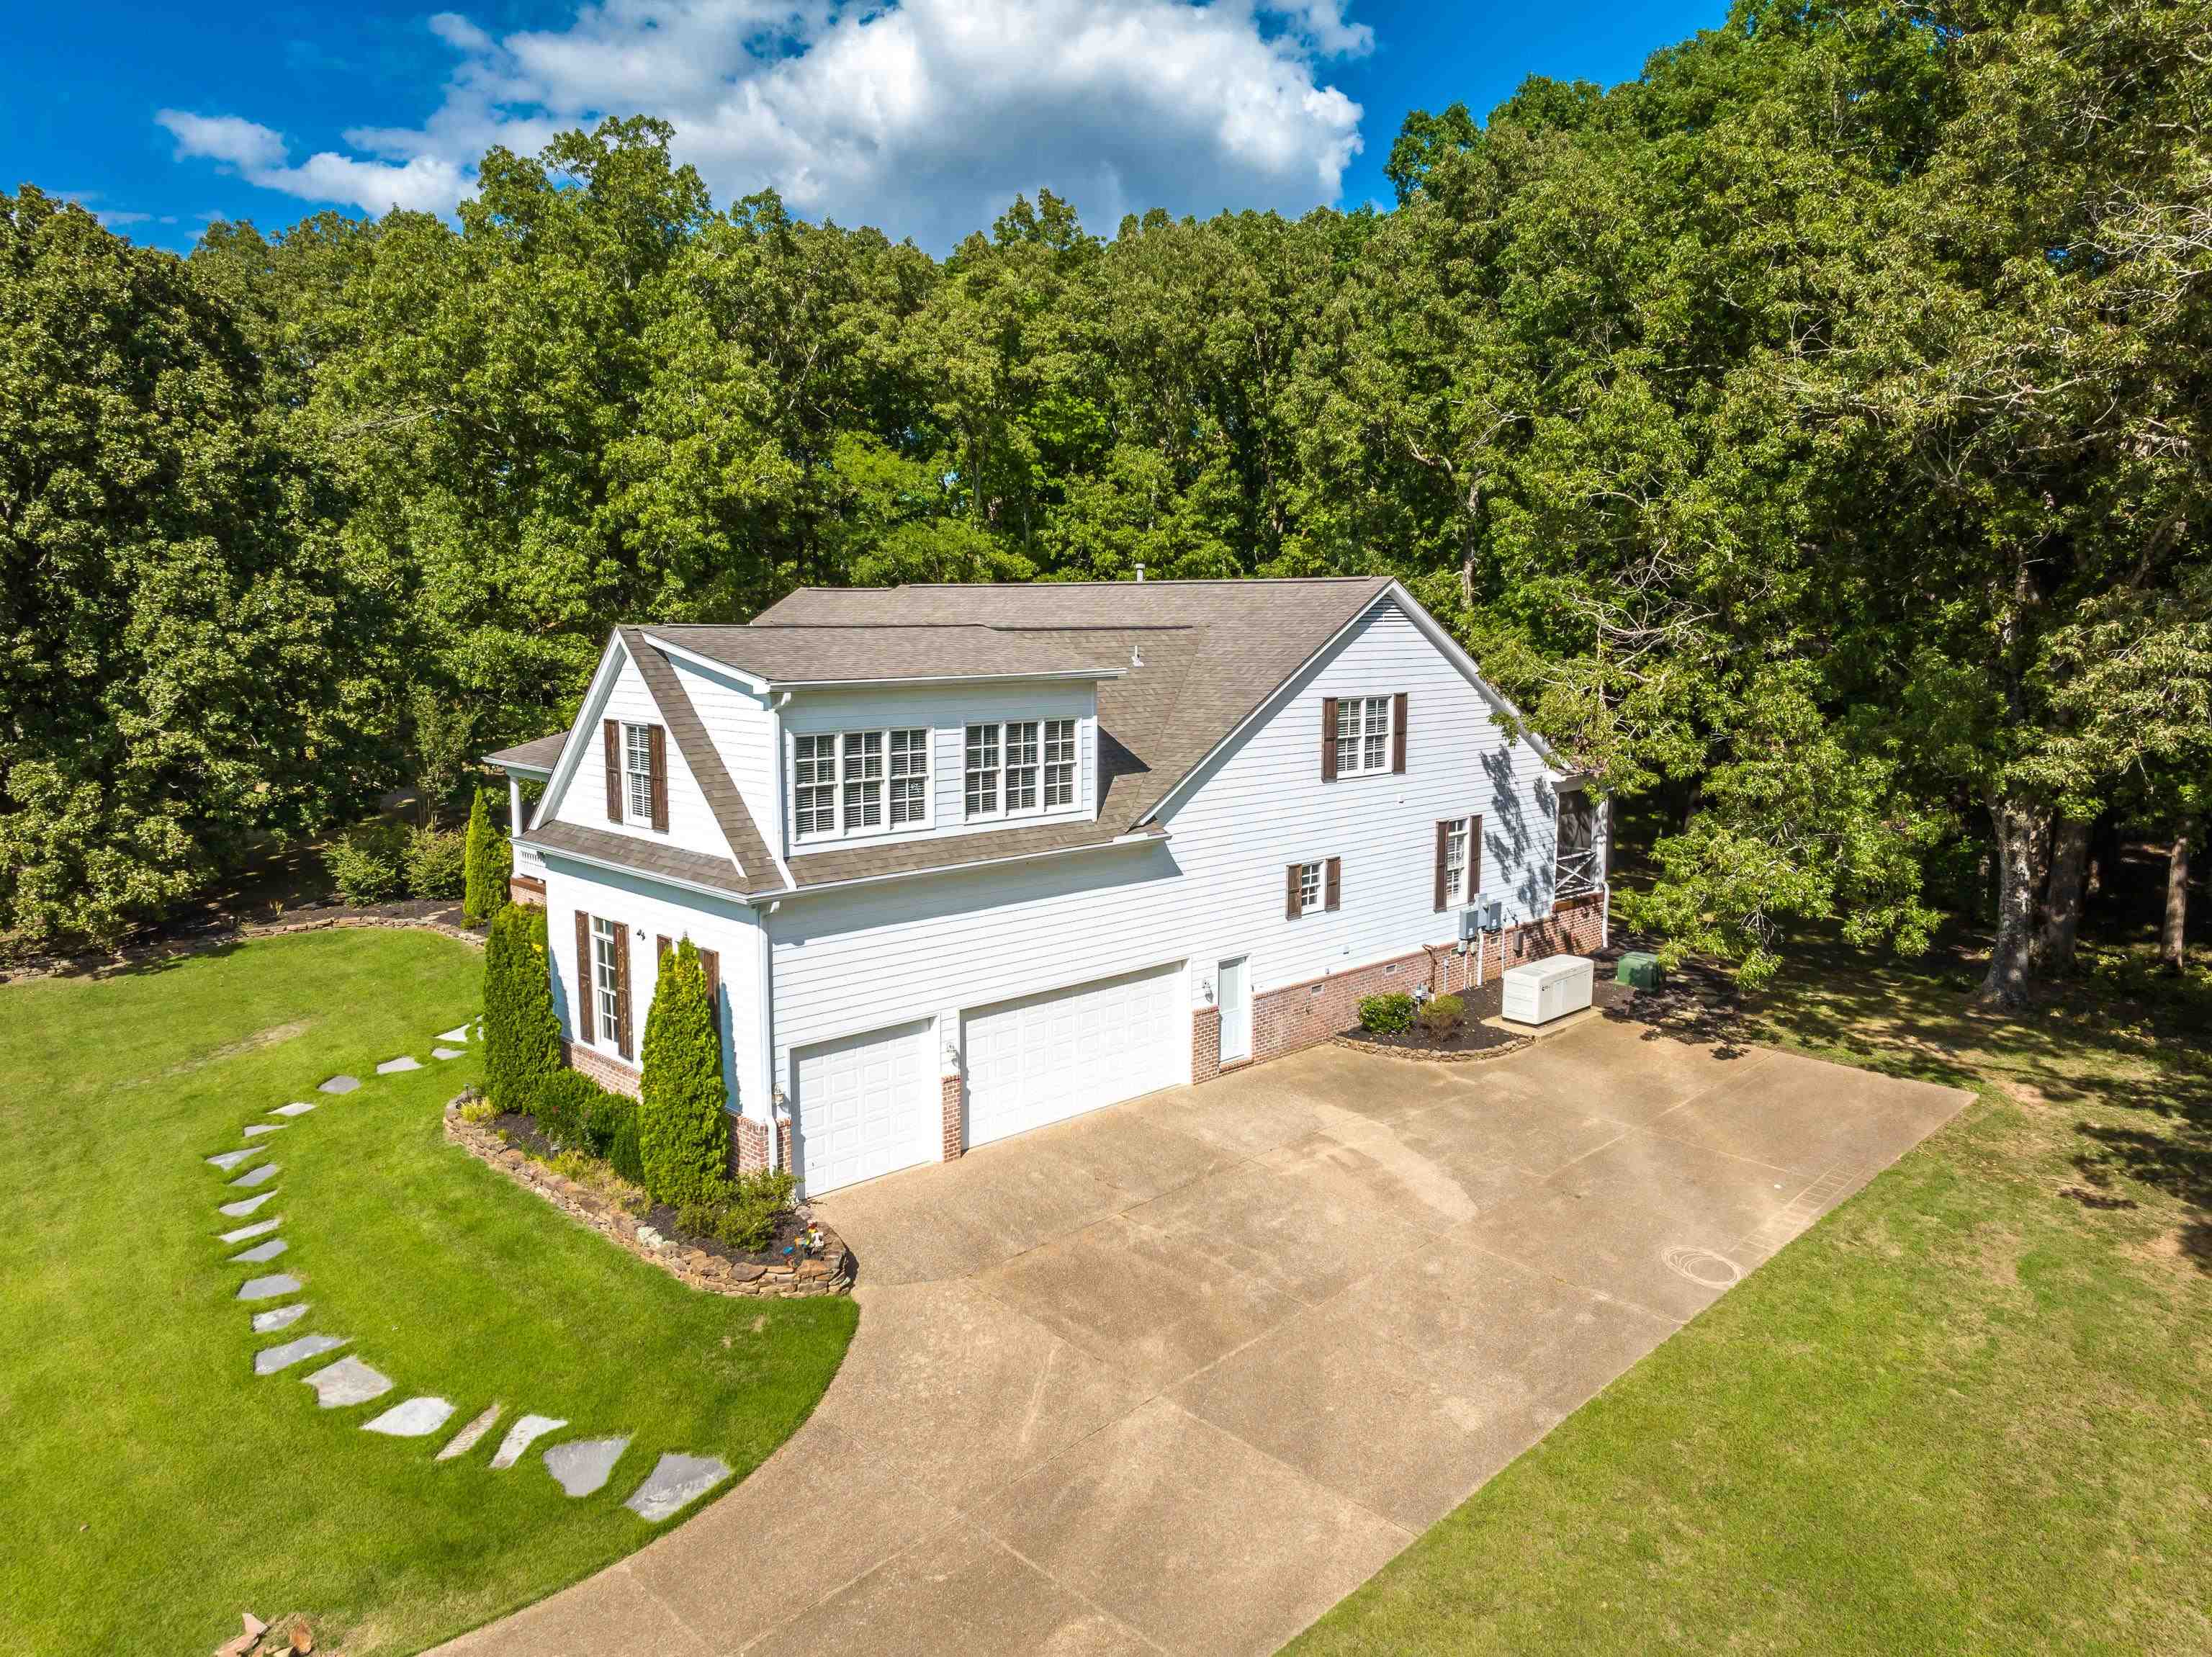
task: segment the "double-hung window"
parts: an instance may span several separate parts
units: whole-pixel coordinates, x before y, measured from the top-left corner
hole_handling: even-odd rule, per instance
[[[596,1037],[605,1043],[620,1042],[620,981],[622,967],[617,954],[623,939],[617,923],[604,918],[593,917],[591,923],[593,964],[592,983],[599,1027]]]
[[[1336,774],[1340,777],[1387,770],[1390,763],[1391,697],[1346,698],[1338,703],[1335,763]]]
[[[1445,905],[1452,907],[1462,906],[1473,901],[1473,894],[1468,888],[1469,867],[1470,819],[1448,820],[1443,832],[1443,884]]]
[[[1322,897],[1323,864],[1318,862],[1308,862],[1297,866],[1297,909],[1302,915],[1320,908]]]
[[[963,747],[963,804],[969,819],[1020,815],[1069,809],[1077,804],[1078,721],[1067,718],[970,724],[965,728]]]
[[[927,728],[860,731],[799,735],[793,738],[793,828],[799,839],[817,839],[866,834],[927,822],[929,734]]]
[[[631,822],[650,825],[653,819],[652,744],[652,727],[644,724],[625,723],[623,727],[623,755],[626,819]]]

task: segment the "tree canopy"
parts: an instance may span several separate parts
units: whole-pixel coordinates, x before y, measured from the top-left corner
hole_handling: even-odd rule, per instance
[[[1487,117],[1416,112],[1390,152],[1393,210],[1126,220],[1103,240],[1042,191],[938,259],[872,230],[805,222],[766,192],[718,210],[653,120],[608,121],[526,158],[494,149],[459,217],[313,218],[278,237],[217,225],[185,263],[132,249],[34,190],[0,201],[7,660],[0,663],[0,927],[27,938],[112,930],[173,894],[240,831],[309,829],[397,777],[564,723],[614,620],[744,619],[797,584],[1392,572],[1607,794],[1663,809],[1656,880],[1620,909],[1672,941],[1770,972],[1794,923],[1832,917],[1859,940],[1920,947],[1952,894],[1936,872],[1989,856],[1999,931],[1989,992],[2012,1000],[2049,957],[2087,824],[2118,803],[2199,798],[2212,762],[2212,569],[2203,548],[2212,250],[2212,13],[2174,0],[1939,0],[1923,5],[1741,0],[1726,24],[1663,52],[1619,88],[1533,80]]]

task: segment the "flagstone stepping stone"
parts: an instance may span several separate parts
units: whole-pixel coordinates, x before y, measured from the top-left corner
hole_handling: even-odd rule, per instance
[[[406,1054],[384,1062],[376,1066],[376,1073],[380,1075],[416,1070],[422,1068],[421,1062]]]
[[[256,1333],[269,1332],[286,1327],[309,1311],[309,1303],[299,1302],[292,1305],[254,1314],[252,1320],[252,1331]]]
[[[358,1078],[349,1075],[341,1074],[330,1078],[318,1085],[318,1091],[332,1094],[345,1094],[356,1090],[362,1085]]]
[[[548,1471],[570,1498],[580,1498],[594,1493],[606,1483],[617,1462],[630,1441],[627,1435],[603,1439],[572,1441],[553,1446],[543,1456]]]
[[[428,1435],[441,1428],[453,1413],[455,1406],[441,1398],[417,1397],[403,1402],[363,1424],[363,1430],[391,1436],[410,1438]]]
[[[227,1264],[262,1264],[279,1257],[288,1250],[289,1245],[284,1239],[274,1238],[231,1257]]]
[[[565,1419],[548,1417],[533,1414],[526,1414],[516,1421],[509,1429],[489,1464],[494,1470],[503,1470],[512,1467],[536,1439],[568,1424]]]
[[[433,1058],[440,1060],[452,1060],[465,1056],[465,1051],[439,1046],[433,1049]]]
[[[349,1406],[368,1402],[392,1389],[392,1380],[351,1355],[302,1379],[304,1383],[317,1392],[319,1405],[325,1409]]]
[[[266,1135],[283,1130],[287,1124],[262,1124],[257,1123],[246,1126],[243,1130],[245,1136],[251,1138]]]
[[[282,1215],[254,1224],[242,1227],[221,1234],[218,1240],[227,1244],[234,1245],[256,1236],[264,1234],[276,1228],[281,1222]]]
[[[252,1197],[221,1205],[217,1211],[227,1217],[238,1218],[250,1214],[278,1193],[270,1190]]]
[[[280,1165],[271,1162],[260,1167],[228,1182],[230,1186],[237,1188],[251,1188],[263,1184],[278,1173]]]
[[[470,1039],[471,1024],[465,1024],[439,1034],[437,1039],[445,1042],[466,1042]]]
[[[275,1374],[294,1364],[344,1344],[347,1338],[316,1334],[301,1337],[257,1354],[254,1362],[254,1372],[258,1376]]]
[[[207,1157],[205,1161],[211,1166],[227,1172],[235,1167],[240,1162],[262,1154],[262,1148],[256,1146],[246,1147]]]
[[[248,1301],[271,1299],[297,1292],[302,1286],[301,1282],[291,1275],[279,1273],[249,1279],[241,1285],[236,1296],[237,1300]]]
[[[441,1461],[452,1459],[465,1453],[481,1441],[502,1412],[503,1405],[495,1402],[482,1412],[456,1435],[437,1454],[436,1459]]]
[[[729,1477],[731,1470],[719,1459],[671,1453],[663,1454],[648,1477],[623,1505],[650,1522],[659,1522]]]
[[[269,1113],[290,1118],[296,1117],[313,1111],[316,1107],[313,1104],[306,1102],[291,1102],[276,1108]]]

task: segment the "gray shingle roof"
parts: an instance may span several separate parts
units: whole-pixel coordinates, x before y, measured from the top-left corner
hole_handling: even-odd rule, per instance
[[[485,763],[501,770],[517,770],[532,773],[550,771],[555,767],[568,734],[565,729],[483,756]]]
[[[649,840],[555,820],[538,826],[521,838],[520,844],[554,852],[566,852],[653,874],[664,875],[739,896],[752,886],[729,861],[712,855],[687,850],[658,840]]]
[[[688,625],[648,628],[647,632],[759,678],[785,685],[994,676],[1113,674],[1120,665],[1081,629],[1007,628],[985,624],[906,625],[884,624],[756,624],[742,627]]]

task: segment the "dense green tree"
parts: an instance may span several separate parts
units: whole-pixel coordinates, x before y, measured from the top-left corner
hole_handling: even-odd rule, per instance
[[[641,1049],[641,1090],[637,1121],[645,1186],[655,1200],[675,1207],[716,1201],[726,1192],[730,1179],[727,1100],[713,998],[697,950],[686,936],[661,959]]]
[[[480,923],[492,918],[507,902],[513,851],[507,837],[493,820],[485,789],[480,785],[475,791],[465,834],[465,919]]]
[[[546,913],[542,905],[515,904],[502,908],[494,916],[485,953],[484,1006],[482,1024],[485,1051],[485,1092],[501,1110],[526,1113],[533,1112],[542,1084],[562,1068],[560,1031],[550,984]]]

